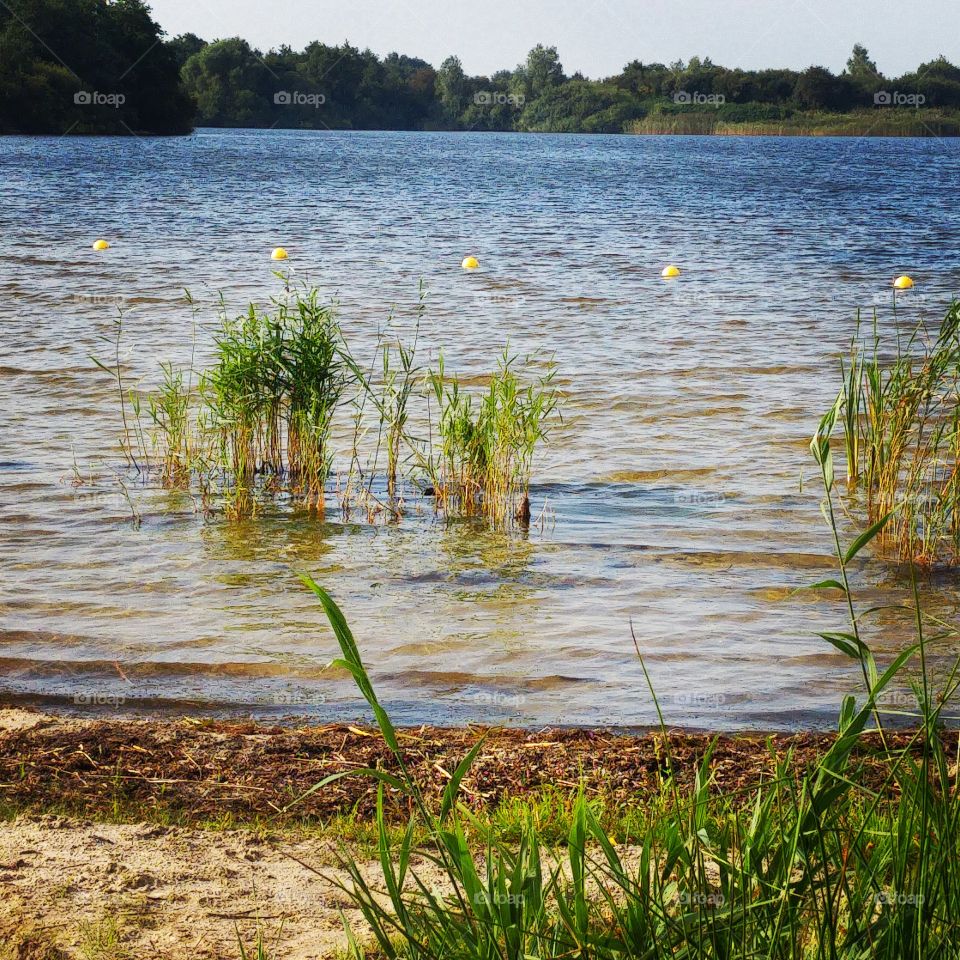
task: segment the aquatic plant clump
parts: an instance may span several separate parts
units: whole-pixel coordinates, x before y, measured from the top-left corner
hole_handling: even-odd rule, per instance
[[[551,423],[558,412],[559,396],[553,385],[554,371],[525,384],[516,371],[516,359],[505,350],[485,394],[477,395],[466,393],[455,376],[446,378],[441,356],[438,370],[430,372],[430,382],[439,411],[440,453],[430,459],[430,469],[438,503],[443,509],[468,515],[483,515],[498,527],[514,522],[525,524],[530,522],[530,486],[534,454],[539,443],[546,438]]]
[[[158,475],[162,486],[197,494],[206,512],[221,503],[228,519],[256,516],[264,503],[282,497],[322,514],[334,462],[331,439],[336,416],[347,403],[352,409],[354,425],[350,464],[343,487],[338,474],[336,496],[346,518],[356,505],[366,509],[368,518],[400,519],[405,512],[404,475],[434,495],[433,508],[445,517],[478,516],[501,529],[530,522],[530,487],[534,453],[558,411],[559,397],[552,385],[553,374],[529,378],[518,373],[519,361],[504,352],[484,394],[470,394],[444,373],[442,355],[438,371],[428,371],[416,361],[420,330],[425,311],[425,292],[422,284],[412,338],[406,343],[391,330],[379,335],[374,360],[366,370],[352,357],[333,306],[320,304],[317,290],[289,291],[265,311],[252,304],[244,314],[231,319],[222,308],[210,366],[198,372],[161,363],[161,387],[146,396],[127,386],[120,366],[94,361],[116,381],[123,423],[121,443],[127,462],[143,483]],[[117,322],[114,352],[118,359],[122,322]],[[440,409],[436,432],[432,423],[434,400]],[[380,466],[382,446],[386,445],[385,468]],[[427,426],[423,436],[409,425]],[[371,431],[370,409],[378,420]]]
[[[224,319],[216,344],[216,362],[201,378],[201,397],[210,414],[210,424],[218,439],[219,464],[232,480],[231,509],[242,516],[255,507],[254,488],[259,481],[269,490],[282,486],[308,506],[322,511],[324,487],[333,465],[328,441],[334,413],[352,376],[343,356],[343,338],[332,308],[320,305],[315,291],[277,302],[274,313],[259,313],[252,304],[246,315],[233,320]]]
[[[888,517],[878,537],[878,548],[902,562],[911,561],[926,566],[960,565],[960,303],[952,304],[932,340],[920,326],[904,338],[898,336],[891,350],[881,335],[875,318],[869,337],[855,336],[848,362],[842,365],[843,388],[841,397],[848,499],[863,508],[871,524]]]

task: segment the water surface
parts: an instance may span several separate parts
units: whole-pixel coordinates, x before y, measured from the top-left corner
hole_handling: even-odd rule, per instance
[[[342,602],[384,698],[402,721],[636,725],[653,720],[653,706],[631,641],[631,623],[671,723],[713,727],[788,727],[832,722],[839,693],[857,677],[814,633],[843,626],[841,604],[794,588],[831,574],[830,538],[821,518],[808,437],[836,389],[837,356],[850,339],[856,309],[890,311],[892,277],[910,271],[918,286],[898,303],[901,322],[937,318],[960,287],[960,142],[931,139],[669,138],[207,130],[185,139],[0,138],[0,564],[0,690],[65,705],[361,716],[351,683],[325,668],[337,650],[315,602],[297,585],[294,570],[309,570]],[[280,291],[268,250],[282,243],[295,277],[340,300],[343,323],[357,355],[368,358],[392,310],[399,330],[410,330],[420,278],[430,289],[421,347],[466,377],[489,371],[502,347],[554,354],[567,400],[564,421],[537,467],[534,514],[546,504],[548,523],[512,537],[414,512],[395,527],[344,521],[332,510],[324,523],[282,509],[245,525],[204,518],[186,496],[132,486],[140,527],[111,477],[120,465],[116,392],[89,357],[109,357],[118,304],[126,311],[123,360],[130,378],[155,383],[158,361],[207,355],[220,291],[233,311]],[[879,563],[857,575],[864,604],[907,597],[907,584]],[[910,631],[891,613],[873,631],[877,648],[889,654]],[[954,581],[927,588],[931,606],[948,619],[957,611]],[[679,282],[659,280],[667,261],[684,268]],[[198,302],[197,326],[181,295],[186,287]],[[458,266],[468,252],[483,264],[473,275]],[[99,235],[114,244],[105,255],[89,249]]]

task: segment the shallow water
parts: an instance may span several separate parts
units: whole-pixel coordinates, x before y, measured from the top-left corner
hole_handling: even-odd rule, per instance
[[[643,725],[655,715],[630,636],[631,621],[669,722],[706,727],[785,727],[832,723],[839,693],[857,682],[846,661],[813,634],[844,624],[840,603],[793,589],[831,574],[830,543],[806,442],[836,390],[837,359],[853,331],[856,308],[890,313],[892,276],[909,271],[919,283],[897,306],[901,322],[936,321],[960,286],[960,140],[678,138],[202,131],[188,139],[0,139],[0,558],[0,689],[12,695],[81,707],[363,716],[350,682],[325,668],[337,650],[317,605],[298,585],[293,571],[308,570],[342,602],[385,701],[401,721]],[[159,359],[189,360],[196,328],[181,291],[188,287],[198,302],[197,354],[208,351],[219,290],[233,311],[280,292],[268,250],[287,246],[294,275],[338,299],[353,351],[368,358],[393,306],[399,328],[410,330],[420,277],[430,288],[422,347],[467,377],[490,370],[502,348],[554,353],[567,399],[564,420],[537,467],[533,509],[548,508],[544,527],[509,536],[415,512],[395,526],[313,519],[281,510],[244,525],[203,518],[185,496],[131,486],[143,523],[136,529],[112,473],[120,465],[116,395],[89,357],[109,357],[117,303],[127,312],[122,355],[131,378],[152,383]],[[857,575],[863,604],[907,597],[909,587],[893,570],[875,563]],[[879,651],[890,652],[910,635],[901,617],[889,613],[872,632]],[[925,587],[931,609],[953,618],[960,595],[953,580]],[[659,280],[666,261],[684,268],[676,283]],[[458,267],[467,252],[482,262],[473,275]],[[103,255],[89,249],[99,235],[114,245]]]

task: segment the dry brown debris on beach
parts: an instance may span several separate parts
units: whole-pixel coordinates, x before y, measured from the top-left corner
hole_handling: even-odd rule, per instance
[[[363,875],[377,886],[380,867],[361,834],[377,799],[369,776],[343,778],[291,806],[308,788],[334,772],[371,767],[394,768],[396,763],[377,732],[350,725],[288,726],[247,721],[149,720],[132,718],[76,719],[11,708],[0,710],[0,800],[6,818],[0,827],[0,960],[119,960],[186,955],[207,960],[234,960],[263,938],[271,960],[309,960],[341,954],[347,945],[341,918],[363,926],[358,913],[338,885],[349,880],[334,853],[342,840]],[[559,790],[572,798],[581,787],[614,807],[637,808],[657,794],[669,769],[663,735],[575,729],[525,730],[421,727],[399,731],[405,764],[432,797],[438,797],[464,754],[483,736],[482,751],[463,786],[463,800],[476,809],[494,810],[501,801]],[[834,739],[831,734],[720,736],[710,765],[718,790],[744,791],[770,777],[788,754],[796,772],[815,762]],[[690,785],[714,737],[702,733],[670,732],[669,752],[677,780]],[[425,858],[415,855],[417,873],[442,888],[445,877]],[[391,812],[397,821],[407,812],[398,797],[391,798]],[[638,852],[623,835],[619,853],[628,860]],[[880,743],[867,736],[859,749],[869,758]],[[897,735],[890,746],[904,746],[907,735]],[[316,824],[320,832],[300,828]]]
[[[24,710],[0,711],[0,799],[15,810],[68,811],[90,816],[129,809],[144,816],[173,815],[187,823],[221,819],[285,821],[373,813],[377,788],[369,776],[344,777],[297,803],[293,802],[323,778],[353,768],[396,768],[394,760],[377,732],[350,725],[290,726],[242,721],[107,719],[83,720],[33,715],[35,722],[23,722]],[[486,737],[481,752],[461,788],[464,802],[488,810],[506,797],[525,796],[546,788],[585,789],[615,804],[650,796],[667,774],[667,751],[661,733],[630,734],[586,729],[515,730],[421,727],[400,730],[405,765],[430,794],[439,796],[456,766],[480,737]],[[777,762],[791,753],[797,770],[816,760],[833,740],[831,733],[802,733],[787,735],[723,735],[717,741],[710,764],[718,791],[732,791],[750,787],[772,774]],[[679,782],[690,784],[714,736],[700,733],[670,732],[669,751]],[[405,812],[394,802],[395,813]]]

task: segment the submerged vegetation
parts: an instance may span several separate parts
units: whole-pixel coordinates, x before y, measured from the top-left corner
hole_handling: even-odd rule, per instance
[[[865,336],[858,328],[848,360],[842,366],[843,388],[841,396],[848,502],[863,511],[870,524],[881,524],[877,539],[881,551],[898,560],[930,567],[960,565],[960,303],[953,303],[933,337],[922,326],[902,335],[898,329],[893,345],[881,335],[876,319]]]
[[[481,740],[449,774],[443,797],[435,804],[404,764],[397,733],[375,693],[346,620],[330,595],[309,577],[303,578],[324,607],[343,654],[337,663],[349,671],[371,707],[398,774],[375,768],[361,772],[379,781],[376,819],[383,884],[373,883],[344,849],[341,861],[351,880],[342,886],[373,932],[373,942],[360,930],[348,930],[354,956],[426,960],[519,960],[530,957],[657,958],[916,958],[960,956],[960,773],[946,745],[942,711],[960,684],[956,665],[937,694],[931,687],[926,650],[933,637],[916,599],[901,611],[915,622],[917,640],[881,671],[861,632],[872,611],[858,612],[852,598],[848,564],[880,533],[881,523],[844,546],[834,520],[835,485],[830,439],[841,406],[838,402],[822,421],[811,446],[821,470],[842,579],[828,582],[847,596],[850,631],[824,636],[861,666],[866,696],[845,698],[839,713],[839,735],[816,762],[798,770],[787,756],[766,783],[731,793],[716,789],[708,748],[692,789],[675,780],[668,732],[661,713],[666,776],[657,800],[637,800],[629,841],[622,844],[608,834],[582,789],[574,806],[566,842],[553,849],[534,816],[509,836],[458,801],[460,786],[480,752]],[[884,734],[883,694],[918,659],[912,734],[894,747]],[[384,813],[387,790],[412,810],[406,830],[398,837]],[[443,885],[425,881],[414,855],[442,874]],[[311,794],[347,774],[335,774],[313,787]],[[880,738],[866,735],[872,720],[880,728]]]
[[[192,492],[208,511],[221,508],[231,520],[255,516],[267,502],[287,501],[322,515],[334,466],[332,435],[337,415],[348,405],[353,411],[353,442],[344,484],[337,482],[336,497],[345,514],[360,505],[369,515],[397,519],[404,514],[408,482],[435,498],[435,508],[447,517],[480,516],[498,528],[530,523],[530,491],[534,454],[559,412],[559,395],[552,385],[553,373],[533,375],[531,358],[523,365],[505,349],[484,393],[474,392],[445,372],[442,355],[435,370],[417,363],[419,333],[426,306],[422,286],[415,331],[409,345],[382,334],[371,367],[364,369],[351,354],[333,306],[320,303],[317,290],[288,290],[265,311],[253,305],[240,317],[228,317],[223,306],[211,364],[203,370],[176,369],[168,362],[161,363],[162,383],[144,397],[124,379],[119,347],[123,318],[117,322],[113,364],[95,361],[116,380],[122,418],[122,450],[142,481],[158,480],[165,487]],[[377,417],[373,455],[365,463],[360,447],[368,431],[370,409]],[[379,462],[385,445],[385,469]]]

